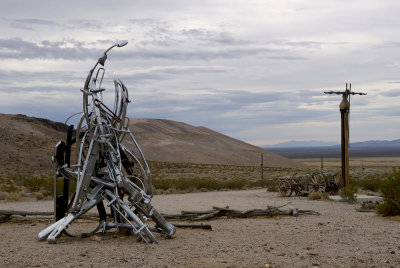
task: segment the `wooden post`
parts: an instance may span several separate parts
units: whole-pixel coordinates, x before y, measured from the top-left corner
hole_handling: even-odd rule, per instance
[[[321,169],[322,171],[324,167],[323,162],[323,155],[321,155]]]
[[[339,107],[341,115],[341,152],[342,172],[343,186],[345,187],[349,185],[349,179],[350,181],[349,172],[349,154],[348,150],[349,144],[349,122],[350,100],[350,95],[366,95],[366,93],[359,92],[357,93],[351,91],[351,84],[349,84],[349,89],[346,82],[346,91],[335,91],[323,92],[326,94],[335,94],[342,95],[342,100]]]
[[[348,143],[349,139],[348,135],[349,131],[348,120],[348,110],[344,110],[340,109],[341,115],[341,154],[342,170],[343,186],[346,187],[349,185],[349,158]]]
[[[261,179],[262,181],[264,177],[263,174],[263,153],[261,153]]]

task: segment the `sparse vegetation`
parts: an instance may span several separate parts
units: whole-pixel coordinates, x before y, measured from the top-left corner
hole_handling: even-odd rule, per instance
[[[275,180],[264,178],[263,178],[250,183],[249,186],[252,187],[260,187],[265,188],[270,192],[277,192],[278,190],[278,188],[279,182]]]
[[[322,193],[317,191],[316,191],[314,192],[313,192],[308,195],[308,199],[313,200],[317,200],[322,198]]]
[[[153,184],[156,189],[168,190],[171,189],[183,190],[186,192],[200,191],[209,190],[234,189],[242,189],[246,184],[246,179],[235,179],[223,181],[219,181],[214,179],[194,178],[179,178],[177,179],[159,179],[153,180]]]
[[[347,202],[352,203],[356,202],[356,197],[355,195],[358,191],[358,186],[350,181],[350,185],[343,188],[340,193],[340,196],[347,201]]]
[[[53,195],[54,189],[53,190],[54,184],[53,175],[49,174],[45,176],[36,175],[32,173],[28,172],[23,173],[18,171],[10,175],[9,175],[7,179],[2,180],[2,183],[0,184],[0,188],[3,192],[2,198],[8,201],[18,201],[26,197],[32,196],[38,199],[45,199]],[[60,192],[62,185],[58,185]]]
[[[355,180],[353,180],[353,183],[362,189],[374,192],[378,192],[380,190],[382,182],[382,180],[379,176],[375,175],[368,175]]]
[[[10,202],[14,201],[17,201],[21,200],[22,196],[19,192],[11,192],[10,194],[9,192],[5,199],[6,201]]]
[[[260,179],[260,167],[254,166],[240,166],[228,165],[206,164],[181,163],[150,161],[149,163],[152,174],[152,181],[157,193],[165,193],[203,191],[223,190],[226,189],[233,190],[262,187],[268,189],[268,191],[277,191],[277,182],[271,179],[293,171],[288,168],[264,167],[264,178]],[[18,170],[0,180],[0,189],[6,193],[3,197],[5,200],[10,193],[17,193],[9,198],[14,200],[24,198],[22,193],[26,192],[29,196],[40,200],[52,197],[54,190],[54,182],[53,175],[49,173],[44,175],[38,174],[31,172],[24,172]],[[59,194],[62,190],[62,183],[58,183],[58,190]],[[75,182],[70,182],[70,189],[75,189]],[[16,197],[19,192],[19,198]]]
[[[208,164],[182,163],[168,162],[150,161],[149,163],[152,174],[152,180],[157,194],[161,189],[163,193],[168,192],[176,192],[209,191],[213,190],[254,188],[259,187],[267,188],[270,191],[277,191],[277,181],[272,180],[272,178],[281,176],[289,172],[293,172],[293,169],[288,168],[264,167],[264,179],[260,178],[261,172],[260,167],[254,166],[240,166],[230,165]]]
[[[273,178],[295,174],[306,174],[315,171],[315,167],[292,168],[264,167],[264,178],[261,180],[261,171],[259,166],[243,166],[211,164],[181,163],[154,161],[149,161],[150,169],[152,173],[152,180],[157,194],[164,193],[181,193],[199,191],[229,190],[265,187],[269,191],[277,191],[278,181],[273,180]],[[1,196],[4,200],[9,193],[18,193],[22,199],[26,196],[41,199],[47,199],[52,197],[54,188],[53,174],[48,172],[47,174],[21,171],[21,169],[17,169],[17,171],[11,174],[0,176],[0,189],[4,194]],[[342,190],[342,195],[351,202],[358,188],[375,192],[380,190],[382,181],[383,172],[372,173],[370,174],[353,172],[351,182],[352,188]],[[310,198],[319,198],[324,199],[324,196],[311,196]],[[62,182],[58,186],[58,192],[61,192]],[[70,188],[74,189],[75,182],[71,182]]]
[[[400,169],[393,168],[393,174],[389,175],[386,179],[382,181],[381,186],[381,190],[383,194],[384,198],[384,202],[378,205],[377,209],[378,213],[384,216],[396,215],[400,215]]]

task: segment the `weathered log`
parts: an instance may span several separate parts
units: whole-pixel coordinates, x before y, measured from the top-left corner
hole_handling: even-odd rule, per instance
[[[182,228],[200,229],[212,230],[212,229],[211,225],[207,224],[199,224],[195,225],[191,224],[173,224],[175,227]]]
[[[0,215],[0,223],[9,221],[11,217],[11,215]]]
[[[278,209],[282,207],[282,206],[277,207],[269,206],[265,209],[252,209],[243,211],[231,209],[228,207],[213,207],[213,209],[204,211],[182,211],[181,214],[162,214],[167,220],[186,221],[202,221],[215,219],[220,217],[235,218],[265,217],[284,216],[294,216],[296,217],[300,215],[319,215],[319,213],[313,210],[299,210],[296,208],[284,210]],[[38,212],[26,211],[4,210],[0,210],[0,223],[16,219],[17,221],[20,216],[23,219],[44,219],[42,218],[50,219],[54,212]],[[80,217],[81,219],[94,220],[98,220],[98,214],[91,213]]]
[[[24,211],[6,210],[0,210],[0,215],[12,215],[29,216],[40,216],[49,215],[53,215],[53,212],[42,212]]]

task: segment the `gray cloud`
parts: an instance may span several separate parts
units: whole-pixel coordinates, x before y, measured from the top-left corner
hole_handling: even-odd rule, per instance
[[[216,48],[218,47],[204,47],[200,48],[196,47],[179,49],[169,44],[168,48],[156,46],[150,47],[141,44],[136,46],[135,51],[123,51],[113,57],[124,58],[157,59],[180,60],[192,60],[199,59],[208,61],[218,59],[236,59],[244,57],[257,56],[271,59],[294,60],[306,60],[307,58],[293,54],[291,51],[282,49],[273,49],[262,46],[231,46]],[[43,40],[38,43],[24,40],[20,38],[14,38],[10,39],[0,39],[0,58],[11,58],[30,59],[34,58],[47,59],[68,59],[81,60],[91,58],[95,59],[102,54],[103,50],[85,47],[86,43],[72,39],[59,41],[55,41]],[[99,43],[110,44],[114,42],[100,39]],[[68,44],[74,47],[66,46]]]
[[[301,139],[306,131],[300,133],[295,127],[311,121],[316,126],[308,131],[308,138],[330,137],[333,129],[325,130],[323,125],[339,121],[338,108],[340,97],[325,97],[322,91],[334,89],[343,90],[345,82],[351,82],[369,95],[352,97],[352,119],[359,122],[367,118],[377,118],[381,127],[400,130],[395,123],[385,120],[399,115],[397,106],[399,95],[397,88],[400,63],[400,38],[398,24],[397,4],[394,0],[381,3],[378,9],[370,2],[350,3],[343,1],[318,5],[310,1],[291,3],[248,1],[241,8],[225,1],[166,1],[125,1],[109,8],[109,2],[97,1],[55,3],[48,1],[38,3],[7,1],[2,5],[2,36],[0,40],[0,94],[11,100],[5,100],[0,112],[22,113],[63,121],[67,115],[81,109],[79,90],[89,69],[104,50],[116,40],[127,39],[130,45],[110,53],[107,65],[107,81],[118,76],[128,86],[133,102],[129,108],[131,116],[171,119],[209,127],[233,136],[246,132],[241,138],[251,140],[264,136],[264,140],[281,138],[278,133],[257,133],[258,128],[267,129],[271,125],[287,124],[287,130],[293,139]],[[370,131],[366,127],[362,137],[379,138],[373,130],[375,122],[370,122]],[[34,96],[26,103],[23,96]],[[21,103],[9,104],[21,97]],[[69,99],[63,103],[61,97]],[[378,134],[384,136],[387,131]]]
[[[38,25],[42,25],[55,26],[59,24],[53,21],[40,19],[32,18],[25,18],[23,19],[16,19],[12,20],[12,22],[21,24]]]
[[[31,31],[35,31],[36,30],[35,26],[56,26],[59,24],[53,21],[40,19],[32,18],[25,18],[23,19],[14,19],[8,20],[12,28],[22,29]]]
[[[140,117],[161,117],[174,118],[184,121],[207,126],[211,125],[216,129],[222,131],[226,131],[231,122],[236,122],[243,127],[258,124],[298,123],[307,120],[323,120],[332,116],[332,112],[324,110],[312,110],[300,108],[298,100],[299,94],[280,93],[278,92],[255,93],[244,91],[213,91],[212,94],[198,94],[185,96],[174,94],[169,94],[149,99],[143,96],[137,97],[133,104],[138,111],[134,113]],[[302,103],[307,103],[308,99],[304,98]],[[177,112],[173,109],[178,107]],[[305,95],[300,95],[302,99]]]
[[[39,43],[25,41],[20,38],[14,38],[10,39],[0,39],[0,58],[19,59],[32,59],[36,58],[41,59],[71,59],[80,60],[88,58],[95,58],[101,54],[100,50],[94,49],[88,49],[83,46],[83,42],[79,42],[75,40],[61,41],[54,42],[52,41],[44,40]],[[62,47],[67,43],[73,43],[75,47]]]
[[[268,59],[297,60],[306,60],[306,57],[295,55],[289,51],[278,49],[271,49],[263,46],[253,47],[228,47],[220,48],[208,47],[192,49],[177,49],[171,46],[171,49],[161,49],[159,48],[149,49],[145,47],[137,47],[136,52],[133,56],[139,58],[178,60],[194,60],[198,59],[208,61],[218,59],[236,59],[245,57],[256,56],[262,57]]]
[[[382,94],[383,96],[388,97],[399,97],[400,95],[400,89],[391,89],[393,90],[384,91]]]

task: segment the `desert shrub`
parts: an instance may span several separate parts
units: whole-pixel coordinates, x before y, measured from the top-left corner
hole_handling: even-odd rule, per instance
[[[329,200],[329,193],[325,192],[321,194],[321,200]]]
[[[223,184],[223,188],[234,189],[241,189],[246,185],[246,181],[247,180],[238,178],[239,179],[236,179],[228,180],[224,186]]]
[[[21,194],[18,192],[10,192],[12,193],[8,193],[7,197],[4,199],[9,202],[12,201],[19,201],[21,198]]]
[[[378,192],[380,189],[382,181],[380,178],[372,175],[370,175],[359,179],[353,182],[361,188],[365,190],[373,191],[374,192]]]
[[[14,183],[10,182],[8,183],[6,183],[1,185],[1,189],[6,192],[11,193],[15,192],[19,192],[21,191],[21,187],[16,186]]]
[[[377,212],[383,216],[396,215],[400,215],[400,170],[393,169],[393,174],[388,176],[384,181],[383,179],[381,186],[381,190],[383,194],[384,202],[380,204],[377,208]]]
[[[350,183],[350,185],[343,188],[340,193],[340,196],[345,199],[345,201],[352,203],[354,203],[356,200],[355,192],[356,194],[358,191],[358,186],[353,183]]]
[[[44,197],[48,197],[52,195],[54,193],[52,192],[54,191],[44,190],[40,192],[42,193]]]
[[[321,199],[322,197],[322,193],[317,191],[316,191],[314,192],[313,192],[308,195],[308,199],[313,200]]]
[[[44,199],[44,195],[41,193],[36,193],[36,199],[39,200],[43,200]]]
[[[30,192],[39,192],[40,190],[44,190],[48,191],[52,193],[54,191],[53,186],[54,188],[54,181],[53,176],[50,175],[46,176],[39,176],[28,173],[17,172],[17,173],[12,174],[10,177],[13,182],[18,185],[21,186],[25,187],[26,190]]]

